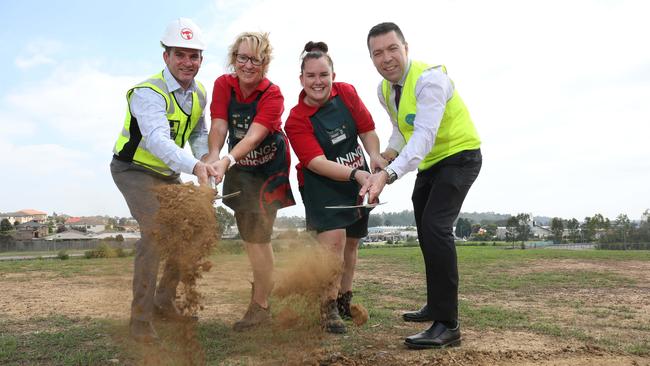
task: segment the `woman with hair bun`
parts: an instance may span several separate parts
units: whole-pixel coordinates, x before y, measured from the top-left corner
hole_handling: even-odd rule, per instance
[[[373,170],[384,167],[387,163],[380,155],[379,142],[372,117],[352,85],[341,82],[334,82],[335,76],[332,59],[328,53],[328,46],[323,42],[307,42],[302,55],[300,80],[303,88],[297,104],[291,111],[285,125],[285,129],[291,145],[299,160],[297,167],[299,186],[306,213],[307,228],[316,231],[318,243],[340,258],[343,271],[335,286],[330,289],[321,305],[321,316],[325,330],[331,333],[346,333],[346,327],[341,317],[350,318],[350,303],[352,296],[352,282],[356,263],[359,239],[367,235],[369,208],[341,209],[326,209],[325,206],[352,205],[360,204],[363,199],[358,192],[370,173],[363,150],[358,141],[359,137],[370,159],[370,166]]]

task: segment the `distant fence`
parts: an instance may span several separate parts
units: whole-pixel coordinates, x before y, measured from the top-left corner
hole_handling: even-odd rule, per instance
[[[570,243],[566,244],[553,244],[545,247],[545,248],[552,249],[559,249],[580,250],[589,250],[594,249],[596,248],[596,244],[592,243]]]
[[[125,239],[124,241],[92,239],[84,240],[33,240],[4,240],[0,241],[0,252],[18,252],[41,251],[79,250],[87,250],[97,248],[100,244],[104,243],[116,248],[121,248],[128,249],[134,247],[136,239]]]

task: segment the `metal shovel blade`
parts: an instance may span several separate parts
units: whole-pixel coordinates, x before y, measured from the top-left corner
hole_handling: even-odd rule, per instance
[[[326,209],[342,209],[363,208],[373,208],[377,206],[384,204],[388,202],[381,202],[379,203],[367,204],[353,205],[349,205],[329,206],[325,206]]]
[[[223,196],[218,194],[215,195],[215,199],[223,199],[233,197],[238,195],[242,192],[241,191],[237,191]],[[210,175],[209,179],[209,183],[213,190],[214,189],[216,192],[216,187],[217,185],[214,177]]]
[[[368,203],[368,195],[364,195],[363,203],[359,205],[349,205],[329,206],[325,206],[326,209],[342,209],[361,208],[373,208],[379,205],[385,204],[387,202],[383,202],[373,203],[372,204]]]
[[[240,192],[242,191],[239,191],[224,195],[223,196],[218,194],[215,197],[215,199],[223,199],[232,197],[237,196],[242,193]]]

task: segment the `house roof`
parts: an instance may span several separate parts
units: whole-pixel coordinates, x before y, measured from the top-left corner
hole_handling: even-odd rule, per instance
[[[66,240],[83,239],[89,239],[89,237],[85,234],[79,231],[73,230],[69,230],[64,232],[58,233],[44,237],[45,240],[61,240],[68,239]]]
[[[42,215],[46,215],[47,217],[47,213],[45,212],[40,211],[32,209],[24,209],[19,211],[15,212],[0,213],[0,217],[22,217],[29,216]]]
[[[26,215],[48,215],[46,214],[48,213],[33,209],[21,209],[23,210],[19,210],[18,213],[22,213]]]
[[[37,229],[48,225],[40,223],[34,221],[30,221],[28,222],[17,225],[18,228],[30,228]]]
[[[99,217],[69,217],[65,222],[65,224],[70,225],[105,225],[106,223],[106,219]]]

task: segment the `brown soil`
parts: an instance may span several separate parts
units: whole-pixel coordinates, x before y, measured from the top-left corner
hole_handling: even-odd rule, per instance
[[[448,350],[428,351],[408,351],[402,344],[404,336],[421,331],[424,325],[409,323],[382,324],[371,317],[367,326],[359,328],[353,327],[340,343],[355,339],[363,345],[345,353],[331,344],[338,342],[339,336],[322,335],[316,328],[310,335],[324,339],[297,345],[286,351],[281,362],[254,355],[229,358],[230,364],[351,365],[521,365],[599,366],[620,365],[649,366],[649,358],[613,352],[573,339],[567,342],[554,337],[520,331],[480,330],[463,327],[463,343],[461,347]],[[0,274],[0,319],[25,321],[37,315],[57,314],[69,316],[128,321],[132,273],[128,262],[122,261],[125,270],[109,276],[93,276],[77,275],[63,278],[49,273],[29,272],[17,274]],[[593,332],[601,331],[604,337],[629,336],[625,334],[618,335],[604,324],[603,313],[586,311],[590,309],[613,308],[610,320],[625,322],[626,318],[616,318],[623,306],[630,306],[636,318],[649,323],[650,299],[647,277],[650,272],[650,262],[600,262],[596,264],[573,261],[546,263],[542,261],[529,265],[528,271],[547,270],[552,265],[565,270],[596,266],[639,280],[636,287],[603,290],[597,289],[532,294],[540,299],[531,304],[549,316],[565,316],[575,322],[593,324]],[[248,302],[250,270],[246,256],[219,255],[212,270],[197,278],[195,284],[204,296],[204,309],[199,312],[200,322],[218,322],[230,325],[242,315]],[[359,260],[356,282],[370,280],[395,286],[408,287],[421,280],[420,276],[383,266],[380,271],[367,260]],[[275,314],[276,332],[294,332],[302,319],[298,307],[283,311],[278,308]],[[515,309],[521,304],[514,294],[510,297],[493,298],[465,297],[469,301],[482,301],[487,304],[500,304]],[[554,299],[573,298],[585,304],[574,309],[550,307]],[[151,356],[142,362],[153,365],[165,357],[152,349]],[[287,252],[277,254],[278,262],[296,258]],[[27,329],[28,325],[21,329],[6,329],[14,333],[32,332],[44,329]],[[193,364],[201,364],[202,358],[190,354]],[[278,289],[287,284],[279,273]],[[174,335],[180,339],[192,338],[194,334]],[[301,262],[306,269],[314,262]],[[635,336],[648,336],[646,331]],[[573,311],[568,315],[561,315],[566,311]],[[246,342],[256,342],[255,337]]]
[[[216,191],[208,186],[195,186],[192,182],[179,185],[160,185],[154,189],[160,203],[160,209],[155,219],[157,224],[158,230],[153,233],[159,246],[162,260],[172,260],[177,263],[181,281],[180,298],[177,302],[180,310],[189,314],[195,314],[202,306],[203,297],[196,284],[197,280],[201,278],[203,273],[211,270],[212,264],[207,258],[218,243],[218,227],[214,205]]]

